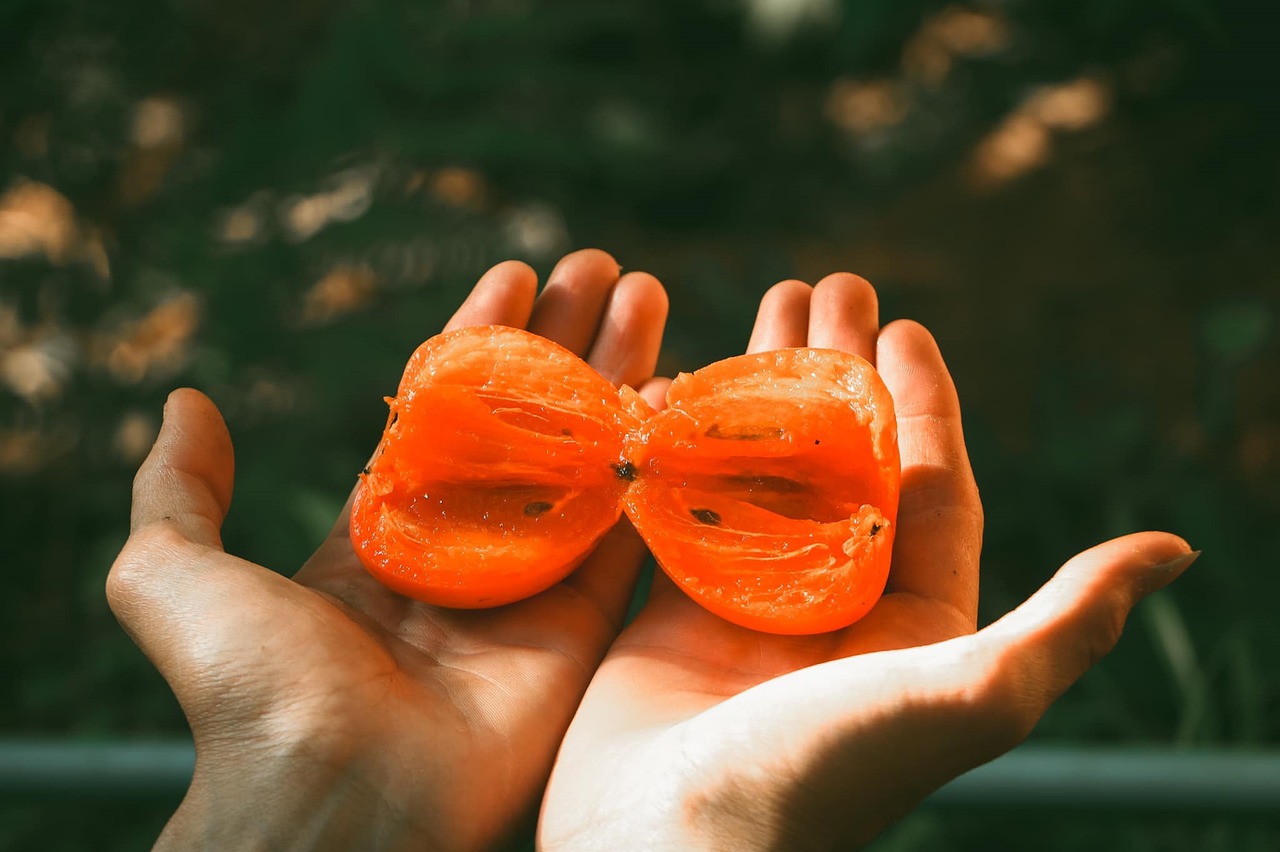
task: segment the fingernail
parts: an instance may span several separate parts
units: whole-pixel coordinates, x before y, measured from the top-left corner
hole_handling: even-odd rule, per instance
[[[1175,575],[1179,574],[1196,561],[1203,551],[1200,550],[1194,550],[1168,561],[1155,565],[1152,570]]]
[[[1166,561],[1150,566],[1145,573],[1143,594],[1149,594],[1169,584],[1179,576],[1192,564],[1198,559],[1202,551],[1195,550]]]

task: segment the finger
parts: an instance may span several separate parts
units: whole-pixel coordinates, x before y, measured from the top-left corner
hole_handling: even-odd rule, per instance
[[[1001,723],[1014,732],[1010,748],[1026,734],[1054,700],[1116,645],[1130,610],[1142,599],[1173,581],[1199,556],[1181,538],[1167,533],[1143,532],[1104,542],[1072,558],[1039,590],[1023,604],[976,635],[992,662],[982,703],[994,713],[1012,713]]]
[[[587,357],[588,363],[605,378],[617,385],[639,386],[652,377],[660,350],[668,308],[667,294],[661,283],[654,276],[641,272],[632,272],[619,279],[608,299],[598,333]]]
[[[162,427],[153,447],[134,479],[131,518],[131,534],[156,524],[170,525],[192,543],[221,548],[220,529],[230,505],[234,478],[234,455],[230,437],[220,413],[209,398],[194,389],[178,389],[171,394],[165,405]]]
[[[494,266],[483,275],[458,309],[444,327],[444,331],[483,325],[502,325],[524,329],[529,320],[537,287],[537,274],[526,264],[519,261],[505,261]]]
[[[479,280],[471,292],[445,326],[444,331],[482,325],[504,325],[523,329],[529,321],[537,285],[536,273],[527,265],[518,261],[505,261],[489,269]],[[352,488],[321,550],[334,546],[341,550],[345,544],[356,487]],[[294,578],[299,579],[304,572],[300,571]]]
[[[1126,616],[1139,599],[1173,580],[1196,558],[1181,539],[1164,533],[1144,533],[1112,541],[1075,557],[1025,604],[982,632],[926,646],[838,659],[783,675],[708,710],[695,721],[705,726],[707,749],[723,748],[725,760],[741,749],[741,739],[715,735],[723,731],[751,730],[753,741],[786,743],[776,762],[798,773],[797,784],[807,790],[839,791],[861,784],[863,794],[854,799],[818,796],[803,803],[803,812],[783,811],[781,824],[827,825],[832,836],[818,840],[822,847],[859,847],[944,782],[1014,747],[1025,738],[1050,703],[1114,646]],[[879,779],[871,788],[861,783],[868,777]]]
[[[978,592],[978,572],[983,523],[982,509],[964,443],[959,404],[955,388],[934,339],[922,325],[906,320],[893,322],[880,332],[877,345],[877,367],[895,402],[902,469],[901,494],[888,591],[914,594],[948,603],[976,627]]]
[[[661,377],[655,377],[643,383],[638,389],[640,396],[656,411],[664,410],[666,403],[666,394],[672,382],[671,378]]]
[[[608,621],[614,636],[620,631],[643,563],[648,554],[646,545],[624,515],[576,570],[562,582],[595,603]]]
[[[805,346],[808,334],[809,311],[812,288],[806,283],[795,280],[784,280],[770,288],[761,299],[755,322],[746,351],[750,353]]]
[[[242,572],[239,562],[221,553],[220,527],[230,504],[234,475],[233,450],[228,432],[216,407],[204,394],[188,388],[172,392],[165,407],[163,423],[155,444],[134,480],[130,536],[107,576],[107,601],[123,627],[164,673],[168,658],[180,653],[181,640],[198,620],[202,603]],[[218,570],[209,570],[214,558],[231,566],[227,574],[219,561]]]
[[[810,347],[835,349],[855,354],[875,364],[875,342],[879,330],[878,301],[875,291],[871,284],[861,277],[847,273],[837,273],[822,279],[813,289],[809,310],[808,343]]]
[[[585,249],[564,256],[551,272],[546,286],[535,302],[528,326],[531,332],[558,343],[580,356],[585,355],[594,339],[611,292],[619,278],[620,268],[616,260],[606,252],[595,249]]]

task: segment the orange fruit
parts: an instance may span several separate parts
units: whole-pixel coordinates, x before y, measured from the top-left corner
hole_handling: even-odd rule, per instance
[[[493,326],[443,333],[420,346],[406,367],[381,443],[357,490],[350,535],[364,566],[385,585],[412,598],[450,607],[486,607],[509,603],[540,592],[567,576],[625,511],[668,576],[695,601],[726,620],[774,633],[818,633],[845,626],[867,613],[884,590],[892,549],[900,476],[892,398],[872,366],[857,356],[832,350],[792,349],[730,358],[674,380],[664,410],[656,415],[631,388],[616,388],[568,350],[522,330]]]

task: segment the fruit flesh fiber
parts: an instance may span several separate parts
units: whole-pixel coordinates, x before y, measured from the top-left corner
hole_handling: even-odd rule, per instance
[[[623,483],[611,467],[620,462],[624,435],[638,426],[643,403],[630,392],[620,399],[620,392],[571,353],[542,339],[496,327],[433,338],[418,349],[407,367],[384,436],[353,507],[352,540],[364,563],[385,585],[422,601],[456,607],[493,607],[535,594],[567,575],[619,517]]]
[[[616,389],[568,350],[524,332],[493,326],[444,334],[422,345],[407,366],[383,439],[358,492],[352,515],[352,542],[372,574],[396,591],[429,603],[457,607],[491,607],[539,593],[568,574],[625,510],[664,570],[684,591],[710,611],[742,626],[778,633],[816,633],[843,627],[865,614],[883,591],[891,554],[898,497],[898,453],[891,397],[871,365],[849,354],[819,350],[785,350],[730,359],[676,378],[664,411],[656,416],[630,388]]]
[[[628,443],[628,455],[639,460],[637,482],[625,496],[626,510],[664,570],[684,591],[712,612],[741,625],[777,633],[816,633],[843,627],[865,614],[880,596],[887,577],[898,499],[898,456],[891,398],[870,364],[847,354],[812,350],[785,350],[731,359],[678,378],[669,391],[666,410],[649,421]]]

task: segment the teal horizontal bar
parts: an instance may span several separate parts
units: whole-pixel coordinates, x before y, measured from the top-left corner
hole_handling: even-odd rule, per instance
[[[1280,751],[1164,750],[1026,745],[953,781],[932,795],[926,803],[939,808],[1050,809],[1260,812],[1280,816]],[[23,794],[47,797],[143,797],[181,794],[189,783],[194,763],[194,748],[189,741],[91,743],[75,741],[0,739],[0,794]]]
[[[1050,809],[1262,812],[1280,818],[1280,751],[1168,750],[1027,745],[959,777],[933,794],[927,803],[943,807],[1041,808]]]
[[[121,742],[92,742],[33,739],[0,739],[0,794],[35,794],[45,796],[139,797],[184,793],[190,781],[194,765],[194,745],[189,741]]]

